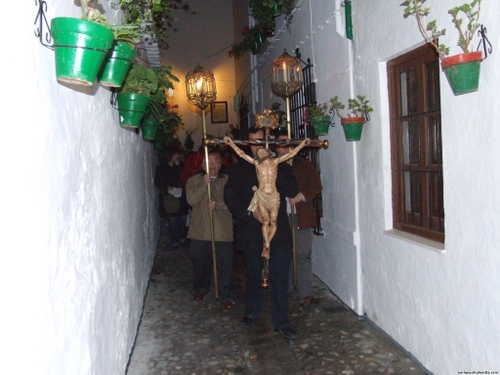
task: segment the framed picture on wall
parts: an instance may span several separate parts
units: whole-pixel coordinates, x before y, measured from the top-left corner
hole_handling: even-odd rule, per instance
[[[228,113],[227,102],[214,102],[212,103],[211,104],[211,122],[214,123],[228,123]]]

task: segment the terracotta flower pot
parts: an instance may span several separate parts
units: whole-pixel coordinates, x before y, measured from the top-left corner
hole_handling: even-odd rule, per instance
[[[341,118],[341,123],[343,127],[345,136],[347,141],[360,141],[361,137],[363,126],[365,119],[364,117],[347,117],[345,118]]]
[[[464,54],[461,54],[443,58],[441,64],[454,94],[459,95],[466,93],[477,91],[479,82],[480,70],[480,64],[482,60],[482,55],[481,51],[477,51]]]

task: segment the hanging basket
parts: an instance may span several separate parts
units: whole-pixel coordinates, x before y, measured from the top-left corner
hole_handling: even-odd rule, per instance
[[[328,132],[330,125],[330,117],[327,115],[323,116],[311,119],[312,124],[314,129],[317,136],[323,136],[328,134]]]
[[[341,118],[341,123],[343,127],[345,136],[347,141],[359,141],[361,138],[363,126],[365,119],[364,117],[347,117],[345,118]]]
[[[142,123],[141,130],[142,128],[142,136],[144,140],[149,141],[153,141],[155,140],[159,125],[158,121],[154,119],[144,119]]]
[[[119,93],[117,97],[119,114],[120,116],[120,126],[125,129],[134,130],[140,125],[141,121],[149,102],[149,98],[146,95],[129,93],[130,94]]]
[[[136,53],[136,48],[127,43],[121,42],[116,42],[108,53],[102,67],[98,81],[102,86],[111,87],[121,87],[131,65],[133,59]]]
[[[480,51],[456,55],[442,59],[442,67],[445,73],[454,95],[459,95],[476,91],[478,90],[480,71],[480,64],[482,60],[482,55],[481,51]]]
[[[98,24],[87,21],[74,18],[59,17],[52,19],[51,25],[56,64],[56,74],[58,81],[62,82],[87,86],[91,86],[95,81],[108,51],[113,46],[113,32],[109,29]]]

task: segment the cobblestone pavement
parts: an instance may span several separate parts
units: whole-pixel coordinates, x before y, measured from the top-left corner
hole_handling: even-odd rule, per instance
[[[163,250],[166,244],[161,240],[152,271],[141,323],[126,375],[201,375],[224,374],[260,375],[331,374],[337,375],[386,374],[430,374],[423,367],[413,360],[390,339],[367,319],[358,316],[343,305],[321,281],[315,279],[314,290],[320,302],[304,307],[300,305],[295,292],[291,292],[290,313],[294,327],[299,335],[299,340],[289,341],[274,332],[270,317],[270,296],[266,291],[266,304],[260,318],[249,328],[242,328],[239,322],[243,315],[243,281],[242,260],[237,256],[235,260],[235,283],[236,305],[232,311],[224,310],[221,302],[216,300],[214,292],[209,293],[203,301],[194,301],[191,290],[192,282],[192,271],[186,244],[175,250]]]

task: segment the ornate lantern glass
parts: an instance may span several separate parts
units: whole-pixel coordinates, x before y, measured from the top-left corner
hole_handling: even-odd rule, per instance
[[[186,75],[186,90],[188,99],[190,103],[202,109],[206,109],[208,105],[216,100],[216,87],[214,75],[210,70],[204,69],[198,64],[194,70]]]
[[[272,70],[271,75],[271,85],[273,93],[278,96],[284,98],[291,97],[296,92],[300,90],[302,85],[301,74],[301,61],[297,58],[291,56],[285,50],[283,54],[274,60],[271,66]]]

